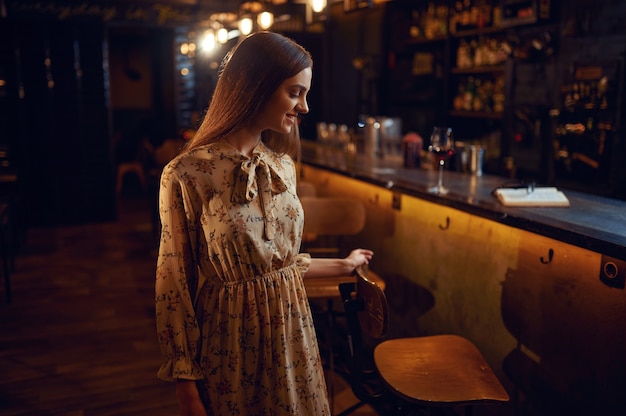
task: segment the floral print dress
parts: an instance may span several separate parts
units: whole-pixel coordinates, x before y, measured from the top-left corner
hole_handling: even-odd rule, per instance
[[[210,415],[330,415],[325,381],[312,318],[302,278],[310,263],[310,256],[299,253],[303,224],[303,211],[296,193],[295,165],[289,156],[278,157],[261,142],[247,158],[223,140],[181,154],[167,165],[162,174],[159,200],[162,229],[156,277],[156,304],[158,339],[165,359],[157,375],[164,380],[184,379],[195,380]]]

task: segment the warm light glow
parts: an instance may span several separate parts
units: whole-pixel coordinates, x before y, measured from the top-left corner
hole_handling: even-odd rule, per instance
[[[180,46],[180,53],[184,55],[187,55],[189,52],[189,44],[187,43],[182,43]]]
[[[201,44],[202,50],[206,52],[210,52],[211,51],[215,48],[216,44],[216,38],[214,32],[211,30],[207,30],[204,34]]]
[[[218,12],[220,13],[215,13],[210,16],[210,20],[213,21],[219,22],[222,24],[227,24],[229,25],[237,21],[238,16],[236,13],[232,12]]]
[[[240,6],[240,11],[254,14],[259,13],[262,9],[263,11],[263,5],[261,1],[255,0],[251,0],[247,1],[243,1]]]
[[[182,68],[180,71],[181,75],[184,76],[188,75],[190,71],[189,70],[188,68]]]
[[[217,34],[217,42],[221,43],[219,44],[224,44],[229,40],[228,37],[228,31],[226,28],[222,27],[223,28],[218,29]]]
[[[270,28],[273,25],[274,21],[274,17],[273,13],[265,11],[258,15],[257,20],[258,25],[261,29],[266,30]]]
[[[239,29],[241,34],[245,36],[249,35],[252,31],[253,26],[253,22],[251,18],[245,17],[247,18],[242,18],[239,23]]]
[[[315,13],[320,13],[326,7],[327,1],[325,0],[310,0],[312,9]]]

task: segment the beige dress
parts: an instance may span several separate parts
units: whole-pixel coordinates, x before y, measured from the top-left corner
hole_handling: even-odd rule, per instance
[[[311,314],[302,278],[310,263],[310,256],[299,253],[303,224],[303,211],[296,193],[294,160],[287,156],[279,158],[261,142],[254,150],[252,157],[246,157],[224,141],[197,148],[172,160],[165,168],[161,177],[160,210],[162,229],[156,280],[156,304],[158,337],[165,361],[157,374],[163,380],[184,379],[197,380],[210,415],[330,415],[323,371]]]

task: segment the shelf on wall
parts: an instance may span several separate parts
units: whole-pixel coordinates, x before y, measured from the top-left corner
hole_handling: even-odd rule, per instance
[[[488,66],[480,66],[465,68],[453,68],[449,71],[453,74],[475,74],[484,73],[505,72],[505,65],[490,65]]]
[[[448,38],[448,36],[438,36],[440,37],[430,38],[408,38],[405,42],[405,46],[418,45],[422,45],[430,43],[434,43],[446,41]]]
[[[449,111],[449,115],[455,117],[474,118],[503,119],[503,112],[487,112],[473,111],[453,110]]]
[[[389,103],[392,106],[417,106],[421,107],[426,106],[433,106],[434,104],[439,105],[436,99],[428,98],[423,98],[421,99],[417,98],[415,99],[409,98],[402,100],[390,100]]]
[[[461,30],[451,33],[451,37],[456,38],[471,37],[484,35],[495,34],[503,33],[510,29],[509,27],[503,27],[500,26],[496,27],[486,27],[471,29]]]

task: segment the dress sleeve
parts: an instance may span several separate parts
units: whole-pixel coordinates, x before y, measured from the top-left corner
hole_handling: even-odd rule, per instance
[[[310,266],[311,262],[311,257],[309,253],[299,253],[296,258],[296,265],[302,276],[304,276],[308,270]]]
[[[155,297],[157,335],[164,361],[158,372],[158,378],[169,381],[179,378],[193,380],[202,379],[202,373],[196,359],[200,342],[200,332],[193,305],[191,291],[196,291],[197,277],[197,269],[194,259],[192,243],[195,239],[194,232],[195,228],[193,216],[185,205],[184,183],[174,172],[166,167],[162,176],[159,197],[159,210],[162,227],[156,273]]]

